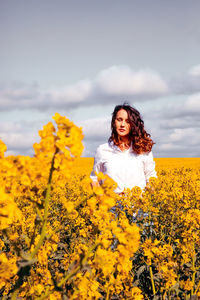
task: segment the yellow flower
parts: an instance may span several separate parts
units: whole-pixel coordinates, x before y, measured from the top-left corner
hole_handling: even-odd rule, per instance
[[[142,292],[138,287],[134,287],[131,289],[132,299],[135,300],[140,300],[144,299],[142,293]]]
[[[17,274],[18,269],[16,263],[16,257],[7,258],[7,257],[5,253],[1,253],[0,256],[0,289],[7,284],[8,281],[16,274]]]
[[[193,288],[193,282],[192,281],[188,279],[187,281],[181,281],[180,284],[181,288],[187,291],[191,291]]]
[[[55,292],[52,294],[50,294],[49,299],[50,300],[57,300],[61,299],[61,294],[59,292]]]
[[[4,156],[4,152],[6,152],[7,148],[7,147],[1,139],[0,142],[0,158],[3,158]]]
[[[73,202],[69,201],[67,203],[66,201],[66,206],[68,213],[73,213],[71,212],[75,209],[74,206]]]
[[[5,193],[2,187],[0,189],[0,229],[4,229],[6,228],[15,221],[20,220],[21,218],[21,212],[14,201],[14,200],[11,194],[9,194]]]

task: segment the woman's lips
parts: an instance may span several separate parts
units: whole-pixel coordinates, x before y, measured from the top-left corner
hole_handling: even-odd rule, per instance
[[[122,132],[126,130],[124,129],[119,129],[119,131],[123,131]]]

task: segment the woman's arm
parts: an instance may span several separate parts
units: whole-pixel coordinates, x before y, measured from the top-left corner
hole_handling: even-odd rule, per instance
[[[98,181],[96,173],[97,175],[99,172],[103,172],[104,171],[102,159],[102,152],[100,148],[101,147],[98,147],[96,153],[95,153],[93,169],[90,175],[90,177],[92,180],[92,181],[91,185],[94,186],[99,186],[99,182]]]
[[[144,172],[146,180],[147,185],[148,184],[150,177],[157,177],[157,174],[155,168],[155,162],[153,158],[153,154],[154,153],[150,152],[146,154],[145,153],[144,160]]]

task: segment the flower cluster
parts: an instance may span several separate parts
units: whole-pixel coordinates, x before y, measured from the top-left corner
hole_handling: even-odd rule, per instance
[[[145,191],[141,191],[138,187],[125,191],[123,195],[115,195],[116,183],[102,173],[97,174],[100,186],[92,187],[89,175],[94,161],[89,158],[80,158],[83,148],[82,141],[83,135],[81,129],[66,118],[56,113],[53,118],[55,123],[49,122],[39,133],[41,139],[40,143],[34,144],[35,157],[13,156],[5,156],[6,146],[0,141],[0,195],[0,297],[34,299],[125,299],[150,299],[154,297],[161,299],[186,299],[194,295],[200,296],[200,266],[200,160],[182,161],[182,166],[178,159],[157,159],[158,179],[152,178]]]

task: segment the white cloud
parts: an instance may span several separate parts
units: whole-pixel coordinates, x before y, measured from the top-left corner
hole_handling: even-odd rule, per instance
[[[7,134],[3,133],[0,134],[1,135],[1,139],[4,141],[8,148],[15,149],[26,149],[28,148],[35,142],[34,139],[33,135],[29,136],[31,135],[26,133],[20,132],[22,133],[11,133]]]
[[[189,70],[189,74],[193,76],[200,76],[200,64],[195,66],[194,66]]]
[[[190,145],[195,145],[198,143],[200,143],[200,135],[197,135],[197,131],[196,128],[175,128],[171,134],[169,136],[169,140],[174,143],[174,142],[177,143],[178,141],[178,143],[182,142],[180,143],[187,145],[185,144],[192,146]]]
[[[55,87],[46,92],[45,94],[50,96],[50,102],[55,104],[60,103],[69,102],[78,103],[84,102],[89,96],[91,93],[92,88],[92,84],[90,80],[82,80],[72,85],[68,85],[58,88]]]
[[[186,110],[190,112],[191,110],[191,112],[200,113],[200,93],[196,93],[196,94],[191,95],[187,100],[185,103],[184,108]]]
[[[40,138],[39,137],[37,132],[39,128],[43,127],[38,125],[40,124],[36,122],[26,122],[22,121],[20,122],[1,122],[0,131],[0,139],[6,144],[7,148],[7,150],[6,155],[13,154],[18,155],[16,154],[32,155],[33,153],[33,146],[32,148],[33,143],[38,142]]]
[[[195,118],[191,110],[187,110],[186,105],[191,97],[189,97],[182,106],[174,102],[169,108],[165,103],[156,110],[153,107],[148,109],[145,113],[144,123],[149,126],[148,127],[147,131],[151,133],[153,139],[156,143],[153,148],[154,157],[179,157],[200,156],[200,137],[199,133],[200,129],[200,121],[197,114]],[[1,122],[0,133],[0,137],[7,145],[8,149],[7,154],[18,154],[33,155],[32,143],[39,141],[39,137],[37,132],[47,122],[43,120],[44,121],[33,122],[27,122],[23,121],[19,122]],[[93,156],[98,146],[103,143],[107,142],[111,132],[110,125],[111,119],[110,115],[98,118],[88,119],[84,121],[80,121],[77,125],[83,127],[83,132],[85,136],[84,141],[85,148],[84,153],[85,156]],[[175,117],[171,116],[172,112],[174,113]]]
[[[182,74],[174,78],[168,80],[164,80],[159,73],[154,70],[146,69],[133,70],[129,66],[123,65],[116,65],[100,71],[93,79],[84,79],[73,84],[61,86],[56,86],[43,89],[35,83],[29,85],[20,82],[16,82],[8,84],[0,84],[0,109],[5,111],[17,109],[54,110],[61,108],[66,110],[73,109],[82,105],[106,105],[112,103],[116,103],[124,101],[149,101],[156,98],[172,94],[176,95],[200,93],[200,65],[195,66],[190,69],[187,74]]]
[[[150,109],[148,115],[147,113],[149,127],[151,128],[152,136],[156,143],[154,150],[156,157],[200,157],[200,137],[199,133],[200,129],[200,125],[198,97],[196,94],[187,98],[182,104],[174,102],[170,104],[163,104],[157,111],[152,114]]]
[[[85,138],[86,141],[90,140],[97,141],[101,141],[101,140],[106,142],[110,135],[110,125],[111,121],[109,117],[103,117],[101,118],[95,118],[86,120],[80,123],[81,124],[79,125],[83,127],[83,131]]]
[[[160,75],[154,71],[148,70],[143,70],[135,71],[127,66],[113,66],[109,68],[101,71],[97,76],[96,82],[97,86],[100,90],[106,94],[111,95],[145,95],[158,94],[156,95],[165,94],[168,90],[167,85]]]
[[[185,74],[181,74],[173,78],[169,79],[168,86],[169,84],[169,90],[170,90],[172,94],[189,94],[196,93],[200,91],[200,65],[197,65],[188,70],[189,71]]]
[[[174,147],[174,144],[169,142],[168,143],[164,143],[159,146],[161,147],[159,147],[161,151],[163,150],[166,151],[170,151],[168,150],[172,151],[171,150],[173,151]]]
[[[168,135],[167,136],[167,131],[164,132],[165,134],[164,138],[161,138],[160,144],[158,148],[158,156],[162,157],[166,156],[183,157],[199,157],[200,155],[200,137],[196,128],[188,128],[184,129],[176,128]]]
[[[134,71],[126,66],[113,66],[98,73],[96,77],[92,80],[82,80],[72,85],[68,85],[60,87],[52,87],[43,91],[37,84],[25,85],[18,83],[11,86],[0,86],[0,107],[2,110],[21,109],[48,109],[68,111],[82,105],[87,108],[89,104],[94,110],[93,117],[95,114],[95,105],[99,104],[103,105],[118,104],[118,102],[127,101],[133,103],[132,99],[144,101],[149,101],[155,97],[163,93],[167,93],[168,88],[166,84],[156,72],[146,70]],[[143,113],[145,124],[147,131],[151,133],[153,139],[156,143],[153,149],[156,157],[175,156],[200,156],[200,137],[199,133],[200,129],[200,88],[199,81],[200,77],[194,76],[196,81],[192,81],[192,75],[188,75],[189,81],[185,88],[185,92],[191,90],[193,94],[186,96],[175,96],[171,99],[167,97],[163,98],[159,103],[155,101],[147,105]],[[47,121],[46,120],[33,122],[1,122],[0,132],[0,136],[8,147],[8,153],[25,154],[29,154],[33,153],[32,144],[38,140],[38,136],[37,132]],[[110,125],[111,117],[103,115],[102,117],[80,121],[77,125],[83,127],[85,149],[84,155],[93,156],[98,145],[107,141],[111,132]],[[183,82],[176,80],[180,85],[179,92],[184,90]],[[196,83],[191,86],[191,82]],[[199,91],[194,93],[195,89]]]
[[[70,85],[51,87],[44,90],[35,83],[30,85],[19,83],[11,83],[6,85],[0,84],[0,110],[28,109],[45,110],[62,108],[67,110],[75,108],[81,105],[97,105],[107,104],[109,98],[109,103],[111,102],[116,103],[120,98],[120,102],[126,100],[135,99],[143,101],[147,101],[153,98],[167,93],[168,88],[166,83],[157,72],[150,70],[143,70],[135,71],[127,66],[113,66],[99,72],[93,80],[85,79]]]

